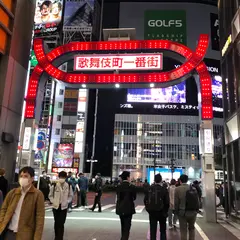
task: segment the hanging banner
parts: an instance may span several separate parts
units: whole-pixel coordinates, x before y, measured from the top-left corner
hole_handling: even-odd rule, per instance
[[[35,25],[34,30],[35,35],[38,35],[55,32],[58,28],[59,24],[61,23],[62,17],[63,4],[63,0],[37,0],[37,4],[36,5],[34,21]]]

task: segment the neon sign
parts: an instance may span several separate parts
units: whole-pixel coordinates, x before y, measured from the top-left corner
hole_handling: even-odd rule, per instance
[[[213,119],[212,92],[212,80],[207,68],[203,60],[208,48],[209,38],[207,34],[201,34],[198,43],[197,47],[195,52],[183,45],[179,43],[167,40],[114,41],[100,42],[73,42],[58,47],[47,53],[45,52],[43,39],[38,38],[34,40],[34,49],[38,63],[33,72],[29,81],[29,85],[26,100],[26,105],[25,118],[34,118],[36,99],[38,86],[38,82],[44,72],[52,77],[64,82],[74,84],[96,84],[100,85],[109,84],[133,84],[162,83],[171,82],[188,75],[194,70],[198,73],[201,87],[201,115],[202,119]],[[161,52],[162,50],[174,52],[185,58],[185,62],[179,67],[170,71],[164,72],[157,71],[132,73],[133,72],[125,73],[92,73],[88,74],[82,73],[74,73],[64,72],[52,63],[58,58],[62,56],[71,54],[75,56],[82,53],[84,50],[84,54],[89,53],[89,56],[95,56],[101,51],[118,53],[122,51],[126,52],[129,51],[150,51]]]
[[[90,56],[92,57],[86,56],[76,56],[74,60],[74,70],[78,71],[81,70],[81,71],[88,70],[118,70],[116,69],[123,70],[151,70],[149,69],[161,70],[162,68],[162,54],[139,54],[133,55],[127,54],[123,55],[117,54],[119,55],[106,55]]]

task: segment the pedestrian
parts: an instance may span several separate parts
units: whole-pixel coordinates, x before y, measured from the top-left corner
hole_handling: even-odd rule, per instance
[[[46,202],[47,199],[48,200],[49,200],[48,195],[49,195],[50,187],[51,184],[50,177],[47,176],[46,171],[44,171],[43,170],[42,175],[40,178],[40,182],[39,186],[40,192],[41,190],[44,196]]]
[[[68,213],[71,213],[73,208],[73,201],[75,194],[77,190],[77,186],[76,188],[78,182],[76,178],[76,175],[71,173],[71,175],[67,182],[72,189],[73,193],[73,197],[71,201],[68,206]]]
[[[177,212],[179,219],[180,226],[181,240],[186,240],[187,238],[187,233],[189,230],[189,240],[195,240],[195,226],[194,226],[196,221],[197,213],[199,210],[199,197],[196,189],[191,185],[187,184],[188,180],[188,176],[184,174],[180,176],[180,181],[181,185],[175,189],[175,201],[174,199],[175,211]]]
[[[50,189],[49,199],[53,205],[54,224],[55,236],[55,240],[63,240],[64,232],[64,226],[66,219],[68,207],[68,204],[72,201],[73,195],[72,187],[66,182],[67,174],[66,172],[62,171],[58,174],[59,179],[57,183],[53,184]]]
[[[174,204],[175,194],[176,184],[176,180],[174,179],[172,179],[170,183],[169,192],[169,196],[170,204],[168,213],[168,217],[169,229],[174,228],[172,227],[176,227],[177,217],[177,215],[174,208],[175,207]]]
[[[14,189],[10,191],[7,195],[0,211],[0,233],[4,240],[41,240],[44,226],[45,209],[44,198],[42,192],[37,189],[33,186],[34,176],[34,169],[30,167],[25,167],[20,170],[19,175],[19,181],[20,187]]]
[[[102,180],[101,175],[99,172],[95,177],[94,187],[95,195],[94,203],[92,208],[90,208],[90,211],[94,211],[96,207],[97,204],[98,206],[98,212],[102,212],[101,208],[101,204],[102,188]]]
[[[202,191],[200,187],[200,182],[197,181],[199,180],[195,180],[192,185],[197,191],[199,199],[200,207],[201,209],[202,203]],[[201,213],[200,209],[199,212],[200,213]]]
[[[154,184],[151,185],[148,192],[147,191],[144,198],[144,202],[147,212],[149,213],[150,229],[150,240],[156,240],[157,238],[157,227],[159,221],[160,227],[160,239],[162,240],[166,240],[166,220],[168,215],[169,203],[169,194],[167,188],[161,184],[162,180],[162,176],[160,174],[156,174],[154,178]]]
[[[88,179],[83,175],[85,174],[81,173],[79,174],[78,185],[78,190],[79,188],[78,194],[78,198],[77,207],[81,207],[85,209],[85,208],[87,205],[87,199],[88,183]]]
[[[117,198],[116,205],[116,214],[119,215],[121,223],[121,240],[127,240],[129,239],[130,231],[131,227],[132,215],[135,214],[135,206],[134,202],[136,199],[136,190],[135,186],[130,183],[130,172],[126,171],[122,171],[124,172],[121,175],[121,180],[122,180],[121,184],[117,186],[116,194]]]
[[[5,170],[4,168],[0,168],[0,190],[1,190],[3,195],[3,199],[5,199],[6,196],[8,191],[8,181],[5,177]]]
[[[143,185],[143,189],[144,193],[148,192],[150,185],[147,180],[146,178]]]

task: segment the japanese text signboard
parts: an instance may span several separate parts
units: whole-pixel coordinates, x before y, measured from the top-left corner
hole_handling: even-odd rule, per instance
[[[146,70],[155,69],[162,70],[163,64],[162,57],[163,59],[162,54],[138,54],[132,55],[126,54],[118,55],[99,55],[95,57],[91,56],[76,56],[74,60],[74,70],[79,71],[88,70],[86,71],[93,70]]]

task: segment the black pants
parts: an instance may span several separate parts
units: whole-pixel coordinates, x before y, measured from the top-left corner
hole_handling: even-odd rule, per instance
[[[53,209],[54,221],[55,221],[54,224],[55,236],[55,240],[63,240],[64,232],[64,225],[66,220],[67,214],[67,209],[63,210],[61,210],[61,206],[56,210],[57,209]]]
[[[93,210],[97,207],[95,206],[98,205],[98,211],[101,211],[101,200],[102,192],[98,192],[98,194],[96,197],[95,195],[94,204],[92,208]]]
[[[121,224],[121,240],[127,240],[129,239],[130,231],[131,227],[132,215],[128,215],[130,216],[120,216]]]
[[[157,230],[157,226],[159,221],[160,227],[160,239],[162,240],[166,240],[166,217],[165,217],[160,214],[155,213],[151,213],[150,215],[149,213],[150,227],[150,240],[156,240]]]
[[[49,192],[49,188],[43,188],[39,190],[43,191],[42,192],[44,196],[45,200],[45,201],[50,199],[48,198]]]
[[[80,190],[80,194],[81,206],[86,206],[87,205],[86,198],[86,190]]]

